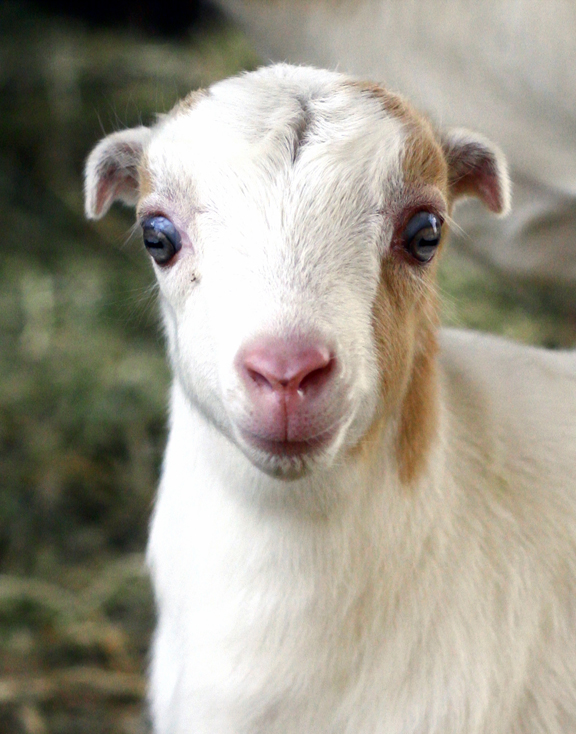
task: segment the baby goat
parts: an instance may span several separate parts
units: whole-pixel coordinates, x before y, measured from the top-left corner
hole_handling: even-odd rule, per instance
[[[521,347],[481,334],[439,330],[435,272],[455,200],[464,195],[478,196],[495,214],[508,210],[509,186],[503,156],[488,140],[464,130],[439,133],[401,98],[381,88],[330,72],[279,65],[231,79],[190,95],[156,125],[113,133],[95,148],[86,167],[87,216],[101,218],[115,199],[134,204],[157,278],[170,359],[174,370],[169,438],[148,551],[159,615],[153,650],[150,693],[155,730],[160,734],[571,734],[576,731],[576,355]]]

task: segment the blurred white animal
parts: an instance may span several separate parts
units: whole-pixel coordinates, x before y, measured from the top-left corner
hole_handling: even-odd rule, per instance
[[[515,0],[252,0],[215,0],[244,26],[264,58],[325,66],[384,81],[388,87],[404,93],[443,125],[473,126],[500,141],[511,163],[515,200],[514,214],[504,222],[489,220],[478,207],[464,207],[457,217],[465,236],[455,233],[457,243],[512,277],[550,284],[571,286],[564,296],[576,303],[573,287],[576,281],[576,4],[571,0]]]
[[[434,271],[456,198],[472,194],[498,214],[508,209],[508,182],[503,155],[483,137],[460,129],[439,133],[405,101],[382,88],[330,72],[280,65],[228,80],[191,95],[153,127],[116,132],[97,145],[87,163],[86,204],[88,217],[102,217],[115,198],[134,203],[157,278],[174,379],[169,438],[148,550],[159,615],[152,660],[150,697],[156,733],[165,734],[570,734],[576,731],[576,355],[522,347],[480,334],[438,330]]]

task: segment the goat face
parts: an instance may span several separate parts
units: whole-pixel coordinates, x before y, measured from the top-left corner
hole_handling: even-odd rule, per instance
[[[483,140],[461,132],[442,138],[402,100],[378,87],[360,84],[340,75],[311,69],[276,66],[222,82],[183,101],[152,129],[140,128],[110,135],[93,152],[87,167],[87,210],[90,217],[101,216],[116,197],[137,204],[137,213],[157,276],[170,356],[175,375],[188,399],[263,471],[284,478],[296,477],[317,465],[328,465],[341,453],[354,449],[377,421],[403,422],[407,396],[416,371],[426,373],[426,360],[434,351],[435,300],[433,296],[434,252],[454,197],[460,193],[478,194],[496,211],[506,207],[506,177],[498,154]]]

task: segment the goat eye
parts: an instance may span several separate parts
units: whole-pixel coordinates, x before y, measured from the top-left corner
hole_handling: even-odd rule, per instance
[[[402,236],[404,247],[416,260],[422,263],[426,263],[431,260],[440,241],[441,235],[441,222],[435,214],[425,211],[421,211],[414,215],[407,224]]]
[[[144,219],[141,224],[143,233],[143,239],[145,247],[157,264],[162,265],[167,264],[181,248],[181,240],[179,232],[171,221],[165,217],[161,216],[155,216]]]

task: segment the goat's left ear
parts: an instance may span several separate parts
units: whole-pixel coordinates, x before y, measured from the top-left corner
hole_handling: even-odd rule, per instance
[[[133,206],[137,201],[140,182],[138,170],[143,153],[151,135],[151,130],[143,126],[113,133],[99,142],[89,156],[85,167],[85,209],[87,217],[91,219],[99,219],[107,212],[114,201],[119,200]]]
[[[478,198],[493,212],[499,215],[506,215],[510,209],[511,187],[506,160],[502,152],[498,147],[482,136],[464,129],[451,129],[442,134],[441,141],[448,166],[449,189],[452,201],[464,196],[472,196]]]

